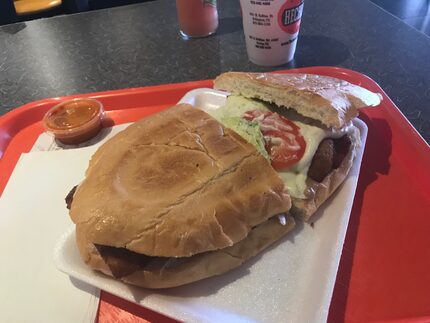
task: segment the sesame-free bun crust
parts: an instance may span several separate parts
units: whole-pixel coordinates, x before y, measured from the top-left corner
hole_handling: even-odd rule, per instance
[[[142,119],[135,123],[111,139],[99,148],[90,161],[85,180],[79,185],[74,195],[70,215],[80,234],[93,244],[123,248],[149,256],[168,257],[187,257],[200,253],[229,247],[246,238],[251,229],[277,214],[288,212],[291,205],[290,196],[284,192],[284,184],[265,158],[251,145],[231,130],[227,129],[207,114],[189,105],[179,105]]]
[[[293,109],[303,116],[318,120],[328,127],[341,128],[357,116],[359,108],[379,105],[381,96],[365,89],[342,80],[331,77],[311,74],[292,74],[258,73],[228,72],[217,77],[214,82],[214,88],[226,91],[249,98],[258,99],[275,104],[280,107]]]
[[[247,260],[251,258],[288,233],[294,227],[295,223],[291,216],[286,216],[286,222],[284,225],[280,224],[278,217],[275,216],[254,228],[249,233],[247,237],[234,245],[223,249],[204,253],[185,258],[175,260],[171,258],[159,259],[155,259],[142,268],[136,270],[132,273],[118,278],[124,282],[141,287],[152,288],[166,288],[179,286],[224,273],[239,266]],[[76,231],[77,243],[82,257],[87,264],[94,269],[100,271],[109,276],[113,276],[111,270],[98,251],[93,244],[87,241],[85,236]],[[121,261],[126,262],[127,258]],[[135,266],[130,263],[130,267]]]

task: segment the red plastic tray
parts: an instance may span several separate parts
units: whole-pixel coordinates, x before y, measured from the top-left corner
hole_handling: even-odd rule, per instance
[[[328,322],[365,322],[369,321],[414,322],[430,322],[430,148],[382,90],[373,80],[359,73],[346,69],[330,67],[312,67],[282,72],[287,73],[305,72],[337,77],[362,86],[372,91],[381,93],[384,99],[380,107],[363,109],[359,117],[368,124],[369,132],[356,195],[329,313]],[[93,97],[103,102],[109,116],[115,124],[133,121],[173,105],[190,89],[213,86],[211,80],[193,82],[88,94],[78,97]],[[45,112],[58,102],[66,97],[43,100],[25,105],[10,112],[0,118],[0,195],[3,190],[21,153],[29,151],[37,138],[43,131],[41,120]],[[98,322],[131,321],[136,322],[173,322],[162,315],[102,292],[98,316]]]

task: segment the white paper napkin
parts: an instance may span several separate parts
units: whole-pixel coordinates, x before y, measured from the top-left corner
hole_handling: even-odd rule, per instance
[[[37,152],[22,155],[0,199],[0,253],[1,257],[0,268],[0,322],[94,322],[98,306],[99,289],[73,279],[56,269],[53,260],[53,251],[56,243],[72,223],[69,218],[64,199],[68,192],[83,176],[81,167],[76,168],[72,165],[87,163],[95,149],[94,147],[78,149],[82,152],[69,151]]]

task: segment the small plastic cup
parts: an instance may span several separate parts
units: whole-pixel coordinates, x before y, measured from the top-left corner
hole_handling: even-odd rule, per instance
[[[56,139],[65,144],[78,144],[88,140],[95,136],[101,129],[104,116],[104,109],[102,103],[94,99],[84,98],[77,98],[61,102],[56,105],[47,112],[43,119],[43,124],[46,131],[54,135]]]
[[[248,56],[250,61],[258,65],[265,66],[275,66],[287,63],[293,59],[295,52],[303,10],[304,0],[276,0],[268,1],[240,0],[243,19],[243,25],[245,36]]]
[[[185,39],[192,38],[206,37],[216,32],[218,25],[218,15],[216,3],[216,0],[176,0],[177,11],[180,33]]]

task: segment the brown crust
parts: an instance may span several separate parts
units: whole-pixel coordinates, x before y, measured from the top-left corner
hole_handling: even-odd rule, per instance
[[[251,258],[288,233],[295,225],[294,219],[290,216],[286,216],[286,225],[281,225],[277,217],[275,216],[251,230],[247,237],[233,246],[220,250],[208,252],[190,257],[176,260],[172,259],[156,259],[146,267],[131,274],[120,278],[120,280],[133,285],[149,288],[167,288],[174,287],[186,284],[224,273],[239,266],[247,260]],[[86,241],[84,236],[77,229],[76,234],[78,247],[82,257],[89,266],[110,276],[113,276],[111,271],[94,245]]]
[[[148,117],[134,124],[104,144],[93,156],[86,173],[86,178],[78,187],[74,195],[70,213],[78,231],[94,244],[123,248],[149,256],[170,257],[186,257],[200,253],[229,247],[245,238],[251,229],[274,215],[287,212],[291,205],[290,196],[284,192],[284,183],[263,156],[251,145],[234,132],[227,129],[207,114],[189,105],[178,105],[162,112]]]
[[[310,218],[324,201],[336,190],[345,179],[353,163],[354,157],[355,159],[357,149],[360,143],[360,135],[359,130],[354,126],[348,136],[351,142],[349,151],[344,158],[339,167],[335,169],[320,182],[315,181],[309,178],[307,179],[309,190],[313,196],[307,199],[292,198],[293,205],[290,211],[296,217],[304,221],[308,221]]]
[[[214,88],[224,90],[250,98],[260,99],[267,102],[275,104],[280,107],[284,107],[293,109],[303,116],[317,120],[329,127],[340,129],[358,115],[358,109],[369,106],[375,106],[379,104],[381,99],[380,95],[371,92],[359,86],[354,85],[342,80],[330,77],[310,74],[291,74],[257,73],[228,72],[217,77],[214,82]]]

